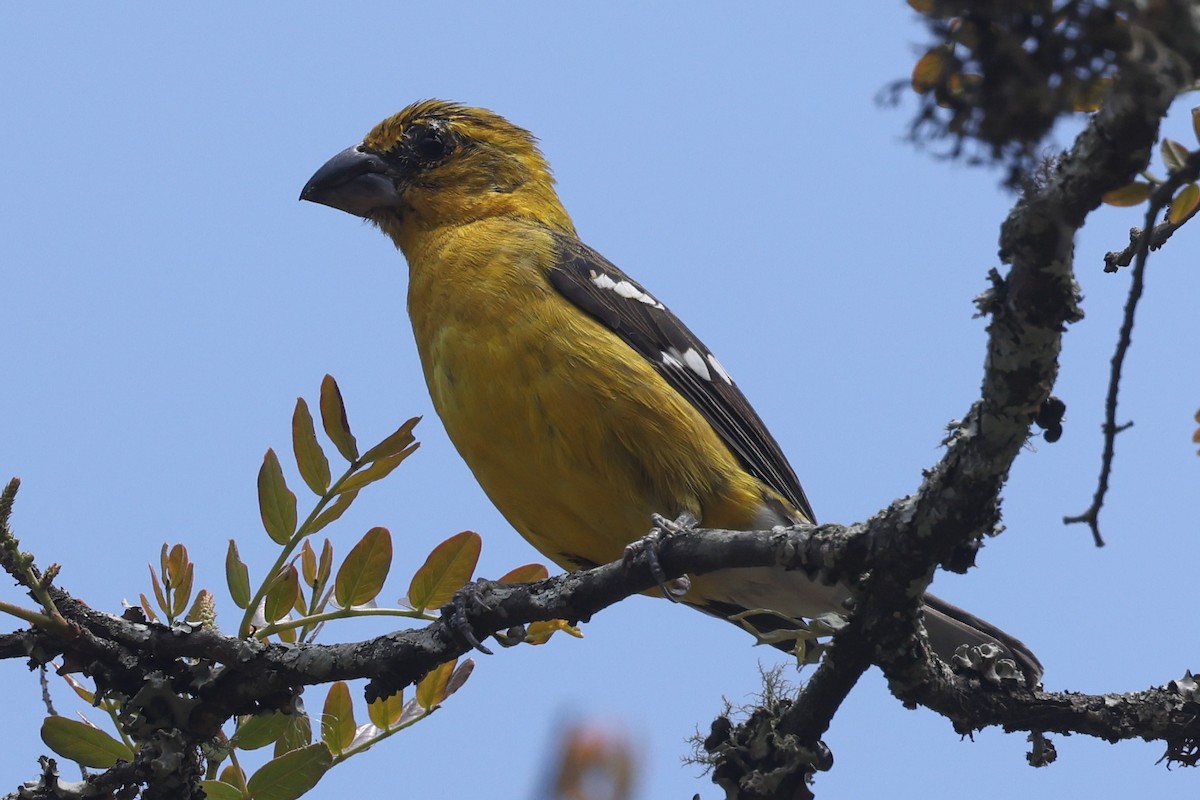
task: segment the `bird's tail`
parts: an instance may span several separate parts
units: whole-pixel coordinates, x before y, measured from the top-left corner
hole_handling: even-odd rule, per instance
[[[942,660],[949,661],[960,645],[979,645],[991,643],[999,645],[1005,652],[1005,656],[1014,660],[1023,673],[1028,686],[1036,686],[1040,681],[1044,669],[1037,658],[1024,643],[982,619],[933,595],[927,593],[924,597],[925,609],[924,622],[930,642],[934,650]]]
[[[846,614],[844,601],[850,592],[843,586],[825,586],[811,580],[801,571],[783,571],[772,568],[734,568],[691,577],[691,590],[683,601],[709,614],[727,619],[739,617],[741,627],[749,626],[764,636],[793,629],[792,618],[811,618],[829,612]],[[1043,673],[1042,665],[1025,644],[993,625],[933,595],[926,594],[924,623],[933,649],[942,660],[950,662],[960,645],[997,644],[1004,650],[1004,657],[1013,659],[1024,675],[1028,686],[1036,686]],[[793,649],[794,642],[784,637],[774,645],[788,653]],[[758,613],[745,616],[746,609],[771,609],[779,613]]]

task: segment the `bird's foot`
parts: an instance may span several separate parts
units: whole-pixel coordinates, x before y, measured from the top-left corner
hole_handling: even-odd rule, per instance
[[[836,613],[822,614],[808,619],[796,618],[768,609],[748,609],[727,618],[741,627],[756,638],[756,644],[765,644],[790,653],[795,656],[799,664],[813,664],[818,662],[828,646],[828,638],[846,625],[846,618]]]
[[[668,579],[658,557],[658,552],[665,538],[692,530],[698,521],[690,512],[684,512],[674,520],[670,520],[657,514],[652,515],[652,520],[655,526],[646,536],[627,545],[624,552],[623,561],[628,565],[638,555],[644,551],[653,577],[665,597],[673,602],[679,602],[680,598],[687,594],[691,586],[690,579],[686,576]]]
[[[481,589],[478,583],[468,583],[456,592],[449,603],[442,607],[441,612],[445,624],[475,650],[487,655],[493,655],[492,651],[482,644],[475,635],[470,620],[471,613],[480,609],[484,606]]]

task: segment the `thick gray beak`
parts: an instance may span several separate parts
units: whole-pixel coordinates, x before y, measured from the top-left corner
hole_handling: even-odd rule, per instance
[[[389,176],[390,168],[379,156],[364,150],[361,145],[355,145],[337,154],[319,169],[305,185],[299,199],[326,205],[359,217],[370,218],[373,210],[397,206],[398,197],[393,179]]]

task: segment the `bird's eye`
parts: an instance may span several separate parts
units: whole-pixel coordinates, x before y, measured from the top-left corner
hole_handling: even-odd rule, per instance
[[[412,148],[417,157],[424,161],[435,162],[445,157],[451,148],[445,132],[432,127],[422,126],[415,128],[412,132]]]

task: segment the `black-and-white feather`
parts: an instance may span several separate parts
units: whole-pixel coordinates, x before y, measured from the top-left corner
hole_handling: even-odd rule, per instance
[[[708,349],[669,309],[607,259],[577,240],[564,235],[557,237],[560,253],[557,265],[548,273],[551,285],[571,302],[615,332],[654,367],[682,395],[700,411],[750,473],[784,497],[811,522],[816,519],[800,483],[778,445],[732,379]]]

